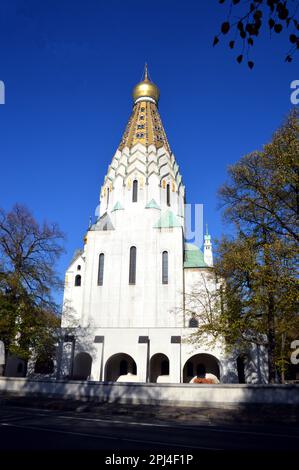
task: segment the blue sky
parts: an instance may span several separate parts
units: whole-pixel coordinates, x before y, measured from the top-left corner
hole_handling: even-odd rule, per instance
[[[216,189],[225,181],[227,166],[237,161],[242,155],[259,148],[270,139],[273,132],[281,123],[290,109],[290,82],[299,78],[298,59],[289,65],[283,61],[289,42],[276,35],[270,42],[268,34],[263,34],[252,54],[255,64],[253,71],[236,63],[235,56],[223,42],[212,48],[212,41],[225,17],[226,8],[215,1],[164,1],[77,0],[27,1],[0,0],[0,78],[6,85],[6,104],[0,106],[0,205],[7,210],[16,202],[27,204],[38,220],[56,221],[67,235],[66,254],[61,258],[58,268],[62,275],[75,249],[81,246],[89,218],[94,212],[105,173],[119,142],[132,108],[131,89],[141,78],[145,60],[149,63],[151,77],[159,86],[161,93],[159,108],[171,147],[179,164],[186,185],[188,202],[204,204],[204,216],[214,238],[226,230],[217,207]]]

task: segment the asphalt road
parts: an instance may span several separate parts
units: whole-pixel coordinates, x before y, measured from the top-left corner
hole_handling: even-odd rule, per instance
[[[112,416],[102,418],[91,413],[70,412],[3,406],[0,410],[0,455],[21,455],[25,452],[47,451],[51,453],[55,451],[95,451],[110,455],[119,455],[130,452],[153,452],[161,454],[169,453],[174,454],[180,453],[199,455],[206,452],[218,455],[224,452],[241,452],[249,456],[260,452],[272,454],[280,452],[285,456],[291,456],[299,447],[299,429],[294,426],[272,427],[262,426],[248,427],[240,426],[182,425],[183,424],[145,422],[116,419]]]

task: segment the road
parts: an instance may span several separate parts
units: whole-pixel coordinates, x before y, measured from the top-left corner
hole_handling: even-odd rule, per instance
[[[0,447],[1,455],[27,451],[33,452],[38,451],[100,451],[112,456],[112,452],[125,453],[129,451],[139,452],[174,453],[178,452],[196,454],[211,452],[216,453],[241,451],[249,455],[255,452],[282,452],[285,456],[290,455],[299,448],[299,429],[294,427],[274,427],[258,426],[252,427],[236,426],[186,425],[169,423],[137,422],[133,420],[116,419],[112,416],[100,418],[98,414],[57,411],[7,406],[2,406],[0,410]]]

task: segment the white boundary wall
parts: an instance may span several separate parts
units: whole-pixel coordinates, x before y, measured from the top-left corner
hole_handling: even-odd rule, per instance
[[[256,403],[263,404],[276,404],[299,405],[299,385],[250,385],[228,384],[212,385],[200,384],[152,384],[130,383],[113,383],[74,381],[68,381],[45,379],[12,378],[0,377],[0,395],[19,396],[39,396],[87,400],[102,402],[134,403],[151,404],[163,404],[187,406],[224,405],[252,404]]]

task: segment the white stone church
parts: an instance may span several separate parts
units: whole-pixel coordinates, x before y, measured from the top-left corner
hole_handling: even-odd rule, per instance
[[[187,340],[196,329],[198,320],[195,315],[190,316],[186,307],[186,297],[198,284],[212,291],[217,287],[213,269],[213,260],[211,238],[207,233],[204,238],[203,251],[197,246],[185,242],[185,189],[177,162],[172,152],[158,111],[159,89],[149,78],[146,67],[143,81],[137,84],[133,91],[133,110],[118,148],[112,159],[100,191],[100,207],[97,221],[89,229],[84,239],[84,248],[77,251],[66,272],[62,326],[65,334],[62,353],[61,376],[77,379],[104,381],[177,383],[191,381],[197,376],[211,378],[216,382],[262,382],[256,354],[245,362],[236,354],[226,355],[223,345],[219,344],[212,349],[203,344],[194,344]]]

